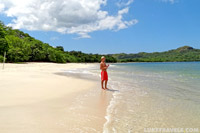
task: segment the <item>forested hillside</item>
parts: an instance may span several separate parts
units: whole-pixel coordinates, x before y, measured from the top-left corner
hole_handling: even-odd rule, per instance
[[[6,26],[0,21],[0,62],[2,62],[4,53],[5,52],[7,53],[6,60],[6,62],[12,62],[10,63],[21,62],[53,62],[57,63],[76,62],[99,62],[102,55],[96,54],[89,54],[83,53],[80,51],[65,51],[63,47],[61,46],[53,47],[48,44],[34,38],[30,36],[30,35],[19,30],[16,30]],[[112,54],[106,55],[107,61],[108,62],[164,62],[187,61],[200,61],[200,49],[195,49],[189,46],[184,46],[182,47],[164,52],[160,52],[148,53],[142,52],[135,54],[127,54],[123,53],[119,54]]]
[[[141,52],[137,54],[127,54],[123,53],[119,54],[113,54],[112,56],[116,58],[119,62],[174,62],[191,61],[200,61],[200,49],[195,49],[189,46],[184,46],[173,50],[171,50],[164,52],[159,52],[149,53]]]
[[[102,55],[94,54],[86,54],[79,51],[73,51],[67,52],[69,51],[64,51],[64,49],[62,46],[58,46],[55,48],[46,43],[43,43],[43,42],[32,37],[30,35],[19,30],[16,30],[6,26],[1,22],[0,23],[0,62],[2,62],[4,53],[5,52],[7,53],[6,60],[8,62],[13,62],[11,63],[20,62],[53,62],[57,63],[76,62],[99,62]],[[106,56],[107,60],[107,62],[116,62],[115,58],[111,56]]]

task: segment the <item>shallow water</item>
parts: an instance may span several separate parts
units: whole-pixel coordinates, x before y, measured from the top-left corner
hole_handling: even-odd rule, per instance
[[[116,91],[111,91],[113,96],[108,107],[107,106],[106,121],[103,128],[104,133],[111,132],[144,132],[144,128],[199,128],[200,131],[200,62],[190,62],[186,63],[184,62],[180,63],[176,62],[177,63],[136,63],[116,64],[112,64],[108,70],[109,78],[109,88],[112,90],[118,90]],[[100,71],[98,66],[96,66],[83,71],[79,70],[78,74],[79,73],[88,74],[87,77],[92,77],[95,79],[99,79],[100,75]],[[94,91],[94,93],[99,93],[98,91]]]

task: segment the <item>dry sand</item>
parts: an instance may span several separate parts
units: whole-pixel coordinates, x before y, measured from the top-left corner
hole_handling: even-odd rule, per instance
[[[106,107],[107,107],[109,100],[109,96],[105,91],[100,90],[99,83],[97,82],[71,77],[56,75],[55,73],[64,70],[72,69],[77,68],[83,68],[91,66],[93,64],[65,64],[43,63],[28,63],[24,64],[6,64],[4,70],[0,69],[0,133],[55,133],[78,132],[102,132],[103,126],[105,122]],[[100,92],[95,94],[93,93],[87,93],[98,90]],[[89,97],[79,98],[89,94],[93,94]],[[78,108],[80,103],[82,106]],[[2,65],[0,63],[0,68]]]

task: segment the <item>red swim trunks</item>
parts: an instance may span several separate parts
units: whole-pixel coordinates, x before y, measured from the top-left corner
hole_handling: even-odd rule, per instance
[[[108,80],[108,76],[107,71],[102,71],[101,74],[101,80]]]

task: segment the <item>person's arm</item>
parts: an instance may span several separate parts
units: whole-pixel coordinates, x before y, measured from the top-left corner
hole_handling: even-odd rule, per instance
[[[106,70],[109,66],[110,65],[104,66],[104,64],[102,62],[100,65],[100,69],[102,70]]]
[[[105,71],[109,66],[110,65],[105,65],[107,66],[103,67]]]

